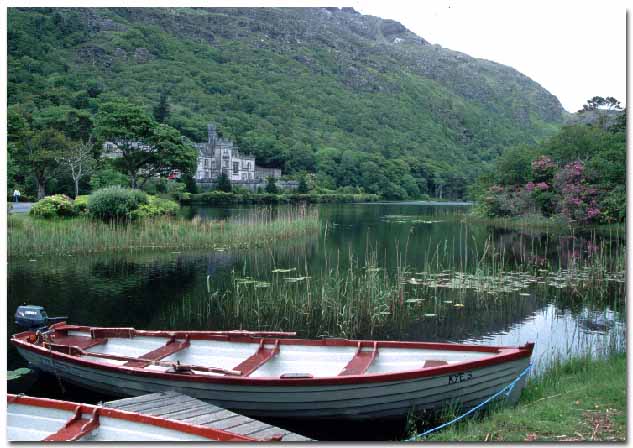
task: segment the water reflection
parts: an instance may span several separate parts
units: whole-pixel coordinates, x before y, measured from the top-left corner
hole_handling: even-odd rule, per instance
[[[482,276],[482,266],[494,266],[497,272],[529,267],[534,271],[572,270],[594,257],[607,272],[622,270],[624,235],[619,233],[603,235],[587,232],[560,234],[531,229],[517,231],[463,222],[469,207],[433,206],[409,203],[405,204],[352,204],[319,206],[319,215],[324,224],[323,235],[276,244],[272,247],[259,250],[163,252],[65,257],[43,257],[35,260],[11,259],[8,268],[8,334],[16,332],[11,315],[18,305],[26,302],[45,306],[51,315],[68,315],[70,322],[104,326],[133,326],[139,328],[220,329],[251,325],[272,326],[261,313],[256,321],[245,320],[226,293],[236,278],[252,278],[261,282],[281,281],[272,270],[294,268],[289,277],[311,276],[310,286],[316,288],[322,279],[348,267],[350,254],[363,263],[374,253],[380,275],[390,275],[401,266],[411,266],[412,276],[421,271],[445,271]],[[359,337],[440,341],[469,341],[488,344],[515,345],[536,340],[535,361],[543,366],[553,358],[589,350],[596,352],[610,344],[624,344],[624,285],[621,274],[591,290],[600,292],[587,297],[582,287],[556,286],[531,282],[522,289],[495,294],[459,289],[433,288],[404,305],[406,318],[390,321],[371,331],[359,329]],[[253,207],[231,208],[189,208],[182,209],[183,216],[200,218],[242,220],[262,211]],[[300,325],[285,330],[297,330],[301,336],[312,337],[322,334],[323,328],[314,325],[315,316],[293,316]],[[25,363],[9,345],[8,366],[13,370]]]

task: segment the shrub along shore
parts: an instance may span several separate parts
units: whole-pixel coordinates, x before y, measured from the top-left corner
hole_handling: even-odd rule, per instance
[[[242,222],[211,221],[198,219],[186,220],[168,216],[164,216],[129,222],[103,222],[83,216],[72,218],[47,220],[37,219],[27,215],[10,215],[8,222],[8,253],[9,257],[48,255],[60,255],[114,251],[153,250],[176,250],[198,248],[214,248],[218,250],[259,246],[264,246],[278,240],[295,238],[317,232],[320,228],[317,212],[305,212],[296,209],[274,219],[264,215]]]
[[[422,439],[430,442],[481,441],[499,442],[548,441],[569,441],[573,442],[592,441],[613,442],[626,440],[626,354],[617,352],[604,359],[577,358],[554,364],[543,375],[529,381],[518,404],[514,407],[502,407],[492,411],[482,419],[470,418]]]
[[[208,192],[195,194],[187,193],[177,193],[174,198],[184,205],[194,204],[215,205],[238,204],[278,204],[301,203],[343,203],[366,202],[375,202],[381,199],[380,195],[372,194],[356,194],[334,193],[323,194],[311,193],[304,194],[294,193],[283,193],[279,194],[267,193],[238,193],[218,191],[212,191]]]

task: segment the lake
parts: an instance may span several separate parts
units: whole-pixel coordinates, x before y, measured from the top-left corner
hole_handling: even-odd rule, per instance
[[[12,319],[15,308],[22,303],[43,305],[51,316],[66,315],[71,323],[100,326],[131,326],[141,329],[235,329],[296,331],[300,337],[341,337],[466,342],[482,344],[517,345],[535,341],[534,374],[553,360],[591,351],[596,355],[616,346],[623,350],[625,337],[625,236],[623,231],[505,229],[464,219],[471,209],[467,204],[404,203],[317,205],[322,232],[298,240],[275,242],[266,248],[233,251],[221,248],[184,252],[172,251],[10,259],[8,267],[8,336],[17,331]],[[35,378],[20,392],[96,402],[107,397],[65,387],[45,376]],[[258,211],[255,207],[186,207],[180,213],[187,218],[241,220]],[[8,345],[8,369],[13,370],[26,364],[13,347]],[[272,207],[272,217],[280,209]]]

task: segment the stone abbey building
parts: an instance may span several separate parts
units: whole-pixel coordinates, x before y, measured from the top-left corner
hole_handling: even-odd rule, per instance
[[[268,177],[281,178],[281,169],[256,167],[254,155],[241,153],[238,147],[232,141],[219,137],[214,124],[208,124],[208,141],[204,143],[196,143],[195,146],[198,150],[198,162],[195,176],[196,182],[203,184],[211,184],[215,182],[222,172],[226,173],[231,182],[235,184],[262,184]]]

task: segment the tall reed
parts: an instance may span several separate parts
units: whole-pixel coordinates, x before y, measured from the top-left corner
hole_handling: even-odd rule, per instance
[[[8,253],[10,257],[45,255],[53,254],[60,255],[75,253],[94,253],[114,251],[159,250],[206,248],[226,249],[268,245],[278,240],[287,239],[318,233],[320,226],[317,210],[300,207],[293,207],[288,209],[273,211],[267,209],[240,219],[228,221],[221,220],[215,221],[196,218],[190,220],[168,217],[164,217],[128,223],[106,223],[83,217],[70,219],[48,220],[35,219],[25,215],[13,215],[9,216],[8,235]]]

